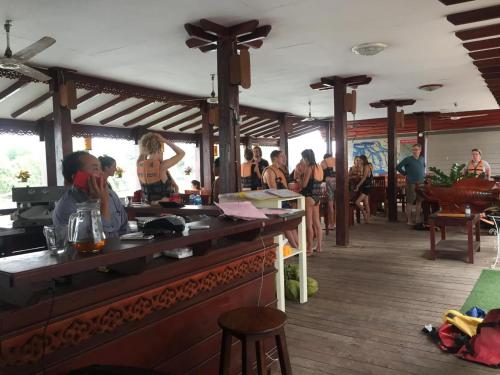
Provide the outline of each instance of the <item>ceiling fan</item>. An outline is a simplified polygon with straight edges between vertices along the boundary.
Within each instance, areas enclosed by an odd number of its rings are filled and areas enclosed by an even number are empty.
[[[309,99],[308,104],[309,110],[308,115],[307,117],[301,120],[301,122],[309,122],[320,121],[330,119],[330,117],[324,117],[320,118],[314,117],[312,115],[311,106],[311,102]]]
[[[481,117],[488,116],[488,114],[486,113],[482,113],[466,115],[459,115],[455,109],[455,112],[445,113],[440,114],[439,117],[441,119],[448,119],[454,121],[463,119],[468,118]],[[456,110],[458,106],[458,105],[455,101],[454,106]]]
[[[212,104],[218,104],[218,98],[216,95],[215,91],[214,82],[215,74],[211,74],[212,87],[212,91],[209,97],[206,98],[207,103]]]
[[[4,28],[6,32],[7,46],[4,55],[0,60],[0,68],[3,69],[16,71],[26,76],[34,79],[38,81],[47,81],[51,79],[51,77],[25,64],[29,60],[49,47],[57,41],[55,39],[46,36],[13,55],[10,46],[10,31],[12,24],[12,20],[7,20],[4,25]]]

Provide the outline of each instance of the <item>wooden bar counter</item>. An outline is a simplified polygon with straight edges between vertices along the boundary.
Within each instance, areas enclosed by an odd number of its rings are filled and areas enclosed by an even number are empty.
[[[101,254],[83,256],[69,249],[62,255],[55,256],[43,251],[4,258],[0,259],[0,300],[12,302],[0,302],[0,374],[65,374],[72,370],[94,364],[109,364],[150,368],[172,374],[214,374],[218,372],[220,337],[217,319],[222,312],[242,306],[276,305],[275,276],[275,246],[272,241],[273,236],[298,225],[304,213],[300,212],[283,218],[253,221],[235,221],[225,218],[209,218],[201,221],[211,229],[192,231],[188,234],[179,234],[148,241],[131,241],[109,240]],[[152,256],[160,251],[189,246],[196,252],[193,257],[180,259]],[[238,345],[233,345],[233,374],[241,369]],[[112,271],[99,273],[98,266],[107,266]],[[12,303],[18,297],[17,307]]]

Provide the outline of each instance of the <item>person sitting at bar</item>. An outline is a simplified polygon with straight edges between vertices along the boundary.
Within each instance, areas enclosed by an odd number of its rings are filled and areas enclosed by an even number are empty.
[[[149,202],[156,202],[165,198],[169,198],[173,194],[177,192],[178,188],[168,170],[171,167],[178,163],[186,153],[172,142],[165,139],[160,135],[155,133],[147,133],[139,140],[140,154],[137,161],[137,174],[144,194]],[[172,157],[163,161],[164,146],[166,143],[176,154]]]
[[[101,156],[99,156],[98,159],[101,165],[101,169],[104,176],[106,180],[110,177],[114,176],[116,172],[117,168],[116,161],[115,159],[109,156],[105,155]],[[108,182],[108,188],[112,189],[111,185]]]
[[[104,232],[108,238],[116,237],[129,231],[127,214],[116,193],[112,190],[108,188],[106,178],[101,169],[101,164],[97,158],[85,151],[78,151],[67,155],[62,162],[62,172],[65,180],[65,184],[71,186],[65,192],[56,204],[52,216],[54,227],[68,226],[69,216],[77,211],[77,204],[91,200],[100,200],[100,206],[101,216]],[[74,180],[78,172],[88,178],[83,182]]]
[[[264,170],[262,179],[263,179],[262,185],[264,189],[288,189],[288,183],[286,177],[281,168],[284,163],[284,154],[279,150],[274,150],[271,154],[271,160],[272,164]],[[293,248],[298,248],[298,233],[294,229],[289,231],[285,231],[285,235],[288,240],[290,244]],[[283,208],[292,208],[287,202],[283,202]]]
[[[472,175],[477,178],[490,179],[491,175],[491,168],[490,164],[486,161],[482,159],[482,154],[481,149],[475,148],[471,150],[472,154],[472,159],[467,163],[467,167],[464,171],[464,174]]]
[[[261,186],[261,173],[259,169],[258,163],[253,160],[253,154],[252,149],[246,148],[244,152],[244,156],[245,160],[241,165],[241,178],[242,188],[245,189],[257,190],[257,188]]]
[[[260,147],[256,145],[253,149],[253,162],[257,164],[258,165],[258,169],[261,176],[265,168],[269,167],[269,162],[266,160],[262,158],[262,151]],[[261,181],[259,178],[257,189],[262,188]]]
[[[335,184],[335,158],[330,153],[324,154],[324,159],[320,164],[323,170],[324,176],[324,180],[326,184],[326,188],[328,197],[328,217],[329,229],[335,229],[335,210],[334,206]]]
[[[201,191],[201,185],[200,181],[196,180],[192,180],[191,183],[191,189],[195,191]]]
[[[406,195],[406,199],[408,207],[406,208],[407,222],[408,225],[414,225],[416,229],[423,229],[424,225],[421,218],[421,200],[416,191],[417,184],[423,184],[425,179],[425,161],[423,156],[421,156],[421,144],[414,144],[412,147],[412,155],[405,158],[398,164],[396,168],[398,172],[407,177],[407,183],[405,191]],[[415,207],[415,224],[413,223],[412,216],[412,208]]]
[[[213,166],[213,171],[215,179],[213,183],[212,192],[212,202],[219,202],[218,197],[220,193],[220,181],[219,177],[220,173],[220,158],[218,157],[214,159]]]

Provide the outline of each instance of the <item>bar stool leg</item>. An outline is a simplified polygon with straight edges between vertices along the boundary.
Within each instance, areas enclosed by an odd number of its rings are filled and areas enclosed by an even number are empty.
[[[230,334],[223,329],[222,340],[222,346],[220,356],[219,375],[229,375],[230,371],[230,363],[232,343],[232,338]]]
[[[265,358],[265,356],[263,342],[260,340],[255,341],[257,365],[258,375],[263,375],[266,373]]]
[[[248,338],[244,337],[242,339],[241,337],[242,353],[242,375],[251,375],[252,373],[252,367],[250,362],[249,353],[249,343],[250,345]]]
[[[291,375],[292,371],[288,353],[285,334],[283,327],[279,331],[278,335],[275,336],[279,356],[280,366],[281,371],[282,375]]]

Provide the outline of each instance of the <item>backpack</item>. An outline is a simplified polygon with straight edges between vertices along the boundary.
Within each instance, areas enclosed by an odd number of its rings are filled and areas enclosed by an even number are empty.
[[[457,354],[460,358],[490,366],[496,367],[500,367],[500,309],[493,309],[487,313],[482,323],[477,326],[477,334],[471,338],[471,340],[464,345]]]
[[[456,310],[448,310],[444,315],[443,319],[445,323],[449,323],[455,326],[461,331],[470,337],[476,335],[476,330],[478,326],[483,320],[482,318],[478,318],[462,314],[462,313]]]

